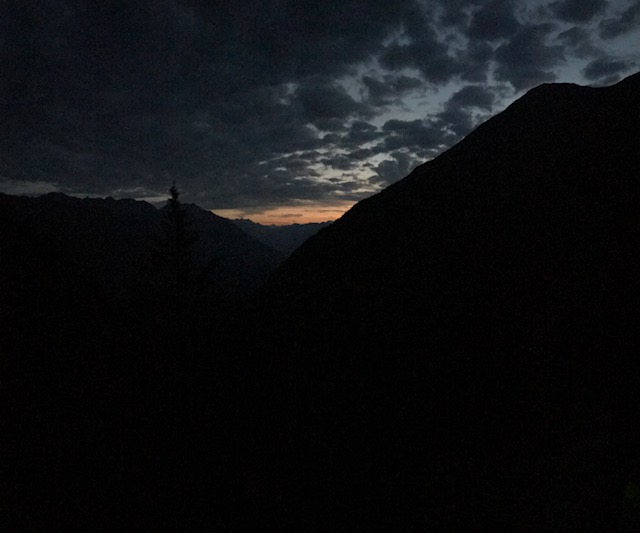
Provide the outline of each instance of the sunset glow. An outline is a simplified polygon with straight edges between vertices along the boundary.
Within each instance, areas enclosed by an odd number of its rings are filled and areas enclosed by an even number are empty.
[[[336,220],[352,207],[353,203],[346,203],[342,204],[323,205],[315,204],[282,206],[277,206],[265,208],[223,209],[213,210],[214,213],[225,218],[234,219],[246,218],[263,225],[282,225],[312,223],[330,221]]]

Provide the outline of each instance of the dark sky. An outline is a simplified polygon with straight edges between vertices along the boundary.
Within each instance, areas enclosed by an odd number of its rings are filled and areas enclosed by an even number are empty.
[[[225,214],[302,218],[314,210],[331,219],[348,206],[400,178],[467,134],[473,127],[535,85],[556,80],[604,86],[640,69],[640,0],[343,0],[339,1],[247,0],[203,1],[149,0],[96,2],[63,0],[3,1],[0,14],[0,192],[33,194],[57,190],[72,194],[154,199],[165,195],[174,180],[187,200]]]

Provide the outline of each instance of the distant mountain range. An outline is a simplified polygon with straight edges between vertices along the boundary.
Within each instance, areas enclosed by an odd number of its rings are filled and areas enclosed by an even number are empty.
[[[163,239],[162,212],[145,202],[130,200],[75,198],[59,193],[51,193],[37,198],[17,197],[0,194],[0,215],[5,234],[12,244],[6,250],[6,257],[18,267],[22,261],[28,262],[28,254],[41,254],[42,247],[57,260],[62,262],[69,276],[86,277],[111,293],[127,287],[139,277],[149,273],[141,270],[147,267],[153,249],[161,245]],[[186,223],[195,236],[192,253],[198,270],[207,270],[208,283],[212,288],[214,284],[225,298],[249,294],[264,282],[268,276],[284,260],[282,254],[248,236],[230,221],[191,204],[184,206]],[[29,261],[32,269],[42,269],[41,276],[46,276],[47,272],[42,263]]]
[[[252,221],[248,219],[238,219],[232,221],[249,235],[278,251],[288,256],[305,241],[320,230],[330,225],[331,222],[295,224],[281,226],[271,225],[263,225]]]
[[[263,443],[255,469],[262,488],[254,497],[260,509],[272,509],[283,527],[294,530],[313,523],[321,530],[467,531],[472,530],[623,530],[633,522],[630,490],[640,489],[640,401],[640,221],[640,73],[613,86],[599,89],[568,84],[548,84],[535,88],[442,155],[414,170],[408,177],[355,206],[339,220],[304,243],[275,274],[255,302],[259,351],[246,348],[261,410],[254,420],[255,441]]]

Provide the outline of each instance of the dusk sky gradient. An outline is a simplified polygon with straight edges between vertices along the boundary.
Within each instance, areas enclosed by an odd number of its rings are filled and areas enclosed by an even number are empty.
[[[3,1],[0,21],[0,193],[35,194],[57,191],[75,195],[162,200],[174,180],[186,200],[231,218],[243,216],[265,223],[287,223],[334,219],[353,204],[407,175],[415,166],[434,157],[532,87],[545,82],[571,82],[589,85],[608,85],[640,69],[640,0],[445,0],[239,1],[155,0],[97,2],[54,0]]]

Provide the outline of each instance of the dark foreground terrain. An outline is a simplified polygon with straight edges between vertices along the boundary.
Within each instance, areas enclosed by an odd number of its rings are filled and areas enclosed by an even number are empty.
[[[637,74],[611,87],[597,89],[566,84],[539,86],[469,135],[465,140],[378,195],[364,201],[298,249],[247,302],[219,309],[215,301],[202,302],[189,277],[156,292],[156,284],[128,303],[69,284],[56,248],[28,248],[21,257],[4,252],[23,241],[15,224],[3,226],[3,323],[8,325],[8,354],[3,357],[2,519],[18,530],[352,531],[637,531],[640,526],[640,223],[640,134],[640,78]]]

